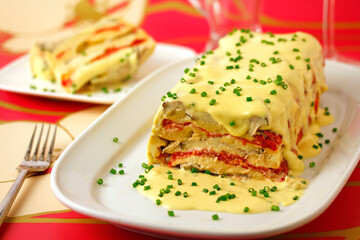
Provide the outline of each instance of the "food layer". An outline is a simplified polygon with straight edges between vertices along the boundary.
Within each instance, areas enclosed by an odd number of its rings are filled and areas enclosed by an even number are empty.
[[[327,89],[324,78],[322,53],[320,43],[310,35],[300,32],[292,34],[261,34],[243,30],[235,30],[221,40],[216,50],[208,52],[198,59],[193,68],[184,70],[185,74],[178,84],[162,98],[163,102],[155,116],[148,152],[150,163],[162,163],[171,166],[181,166],[188,169],[195,168],[216,174],[243,175],[258,179],[266,178],[278,181],[284,180],[289,174],[296,175],[302,172],[304,167],[298,156],[297,144],[303,136],[316,121],[321,94]]]

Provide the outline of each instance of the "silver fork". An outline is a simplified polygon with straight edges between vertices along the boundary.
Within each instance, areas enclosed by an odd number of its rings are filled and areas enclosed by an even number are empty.
[[[33,133],[24,158],[20,164],[17,168],[19,170],[19,174],[9,191],[3,200],[0,205],[0,226],[6,217],[26,177],[30,173],[35,173],[47,170],[50,165],[54,146],[57,127],[55,124],[53,135],[48,152],[46,159],[45,156],[45,152],[51,126],[49,123],[49,125],[40,156],[37,158],[41,140],[44,124],[42,124],[40,132],[38,139],[32,158],[30,160],[30,155],[36,131],[37,126],[35,126]]]

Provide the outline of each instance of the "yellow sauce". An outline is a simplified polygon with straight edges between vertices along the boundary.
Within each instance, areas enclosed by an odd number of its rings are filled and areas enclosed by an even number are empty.
[[[157,198],[161,200],[161,206],[171,209],[186,210],[196,210],[213,211],[235,213],[244,213],[244,208],[249,207],[248,213],[255,213],[271,211],[272,206],[288,206],[297,201],[295,196],[301,197],[307,185],[307,181],[299,178],[293,178],[287,177],[285,181],[281,182],[273,182],[269,180],[244,180],[234,177],[231,178],[211,175],[203,173],[192,173],[188,170],[172,168],[165,166],[156,166],[149,173],[145,174],[146,182],[143,186],[137,186],[137,190],[142,194],[155,202]],[[258,192],[266,186],[270,188],[276,186],[277,190],[273,192],[268,190],[269,198]],[[218,197],[229,193],[235,194],[235,198],[224,201],[217,202]],[[162,198],[158,196],[161,188],[166,189],[168,185],[173,185],[169,193],[165,193]],[[257,196],[252,196],[248,189],[254,188],[257,192]],[[168,171],[172,171],[173,180],[168,179]],[[217,190],[212,187],[217,184],[221,190]],[[181,195],[175,196],[176,191],[181,191]],[[182,179],[182,185],[178,185],[178,179]],[[188,192],[188,197],[184,197],[183,192]],[[191,186],[192,182],[196,182],[198,186]],[[144,186],[152,187],[148,190],[144,190]],[[216,195],[210,195],[210,191],[215,191]],[[203,192],[203,189],[208,189],[207,193]],[[234,182],[234,186],[230,185]]]

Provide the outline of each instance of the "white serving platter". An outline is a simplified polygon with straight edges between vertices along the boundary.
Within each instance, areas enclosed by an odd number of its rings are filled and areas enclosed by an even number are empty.
[[[229,238],[245,238],[266,237],[292,230],[316,218],[331,204],[345,184],[358,162],[360,154],[360,98],[355,90],[360,88],[360,69],[333,61],[327,61],[325,70],[330,91],[324,94],[322,100],[322,107],[328,107],[335,118],[335,122],[323,128],[324,139],[330,139],[332,144],[324,145],[322,152],[319,156],[305,161],[306,166],[313,160],[316,164],[315,168],[306,167],[302,176],[311,182],[302,198],[290,207],[282,207],[281,211],[256,214],[240,214],[218,213],[220,220],[214,222],[211,218],[214,212],[190,210],[175,210],[176,217],[169,217],[165,208],[156,205],[150,200],[144,197],[133,188],[132,184],[143,171],[140,163],[147,162],[146,149],[153,116],[161,102],[160,98],[183,76],[183,69],[194,66],[193,58],[174,64],[151,75],[130,91],[126,97],[112,106],[72,143],[64,152],[57,161],[51,175],[51,186],[57,198],[65,205],[73,210],[92,217],[104,220],[121,227],[140,232],[165,237],[214,238],[222,239]],[[116,168],[119,162],[124,164],[125,175],[111,175],[109,169]],[[104,184],[100,186],[95,182],[99,178],[103,178]],[[112,142],[114,137],[120,140],[116,143]],[[333,128],[339,129],[336,133],[331,132]],[[352,88],[343,87],[347,85]]]
[[[40,79],[33,79],[30,68],[29,55],[25,55],[6,66],[0,70],[0,90],[4,90],[24,94],[42,97],[66,100],[85,102],[104,104],[111,104],[126,96],[129,91],[138,83],[142,81],[147,76],[160,68],[189,57],[195,56],[195,52],[190,48],[174,45],[162,43],[158,43],[153,54],[150,57],[144,64],[140,66],[136,74],[129,80],[125,84],[121,91],[115,92],[110,89],[108,93],[106,93],[100,89],[92,92],[91,95],[84,93],[70,94],[64,91],[59,85]],[[31,86],[37,87],[33,90]]]

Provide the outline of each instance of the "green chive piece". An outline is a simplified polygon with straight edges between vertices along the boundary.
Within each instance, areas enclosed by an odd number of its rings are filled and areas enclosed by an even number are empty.
[[[197,186],[197,183],[196,182],[192,182],[191,186]]]
[[[184,73],[187,74],[190,70],[191,69],[188,68],[184,69]]]
[[[271,192],[275,192],[277,189],[276,185],[275,187],[274,185],[270,190]]]
[[[203,171],[206,173],[204,174],[207,174],[211,175],[211,171],[207,170]]]
[[[243,211],[246,213],[247,211],[248,213],[250,209],[248,208],[250,207],[245,207]]]
[[[275,90],[271,90],[273,91],[270,91],[271,96],[272,95],[276,95],[277,91]]]
[[[329,138],[328,140],[327,138],[325,141],[325,144],[329,144],[330,142]]]
[[[178,185],[182,185],[183,184],[181,179],[179,179],[177,180],[178,184]]]
[[[215,99],[211,99],[209,103],[209,105],[215,105],[216,101]]]
[[[332,131],[332,132],[336,133],[334,132],[337,132],[337,128],[333,128]]]
[[[175,194],[177,196],[181,195],[181,192],[180,191],[176,191]]]
[[[190,93],[193,94],[196,92],[196,89],[194,88],[190,90]]]
[[[198,169],[194,168],[192,168],[191,171],[191,173],[198,173],[199,172]]]
[[[167,188],[173,188],[173,185],[167,185]]]
[[[319,146],[315,144],[312,146],[314,149],[318,149],[319,147]]]
[[[309,165],[309,167],[314,167],[315,166],[315,162],[310,162]]]
[[[209,84],[213,85],[215,83],[212,81],[208,81]]]
[[[298,155],[298,157],[300,160],[304,158],[303,157],[302,155]]]
[[[235,186],[235,183],[233,182],[230,183],[231,186]]]
[[[166,97],[165,95],[161,97],[161,101],[165,101]]]
[[[103,180],[104,179],[100,178],[97,180],[97,184],[102,185],[103,184]]]
[[[251,76],[250,75],[247,75],[246,79],[249,79],[247,80],[251,79]]]
[[[115,174],[116,174],[116,170],[112,168],[110,171],[110,173]]]
[[[290,64],[289,67],[292,71],[294,68],[294,66]]]
[[[133,188],[135,188],[141,183],[139,182],[141,181],[137,180],[132,184]]]
[[[235,125],[235,121],[231,121],[230,124],[230,126],[234,126]]]
[[[236,82],[235,79],[233,79],[229,82],[232,84],[234,84]]]
[[[119,174],[122,175],[124,175],[124,170],[120,169],[122,170],[119,170]]]
[[[316,133],[315,135],[320,138],[324,137],[323,136],[323,134],[321,133]]]
[[[210,192],[208,191],[210,190],[206,189],[201,190],[205,193]]]
[[[146,191],[151,189],[151,186],[149,185],[145,186],[144,187],[145,192]]]
[[[218,214],[214,214],[213,216],[212,214],[212,219],[214,220],[218,220],[219,218]]]
[[[119,167],[123,167],[123,163],[119,163],[118,166]]]
[[[247,102],[251,102],[252,101],[252,97],[247,97],[246,100]]]
[[[186,192],[183,193],[184,198],[186,198],[190,195]]]
[[[207,93],[205,91],[201,93],[201,97],[206,97],[207,95]]]
[[[114,139],[113,137],[113,142],[118,142],[119,139],[116,137]]]
[[[173,217],[175,216],[174,211],[169,210],[168,212],[168,216]]]
[[[215,189],[219,191],[220,189],[221,188],[217,185],[219,184],[216,184],[212,187]]]
[[[307,70],[310,70],[311,68],[309,64],[307,64]]]
[[[171,180],[173,180],[173,175],[169,174],[171,175],[168,175],[168,179]]]
[[[217,194],[216,193],[215,191],[212,191],[208,194],[213,195]]]
[[[296,200],[294,201],[298,200],[299,196],[298,197],[297,195],[293,197],[293,200]]]
[[[299,52],[299,49],[295,48],[294,47],[293,52]]]
[[[156,199],[156,205],[160,205],[161,204],[161,200],[160,199]]]
[[[265,99],[264,102],[266,103],[270,103],[271,102],[270,99]]]
[[[271,208],[272,211],[279,211],[280,210],[279,206],[273,205]]]

